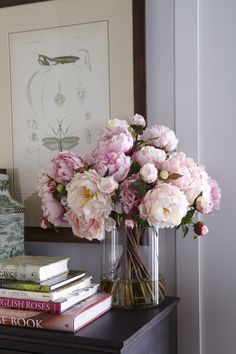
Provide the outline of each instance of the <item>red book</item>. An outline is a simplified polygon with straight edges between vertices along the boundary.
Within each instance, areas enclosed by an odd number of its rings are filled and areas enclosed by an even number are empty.
[[[0,324],[4,325],[42,329],[56,330],[60,331],[75,332],[91,322],[109,310],[112,305],[112,295],[105,293],[98,293],[85,300],[69,309],[61,314],[56,314],[44,312],[35,312],[13,309],[0,308]]]
[[[57,313],[61,313],[81,301],[93,295],[97,292],[98,286],[100,284],[92,284],[84,288],[76,290],[69,294],[65,297],[60,298],[54,301],[39,301],[27,299],[21,299],[4,297],[0,297],[0,308],[8,308],[22,310],[35,311],[46,312]]]

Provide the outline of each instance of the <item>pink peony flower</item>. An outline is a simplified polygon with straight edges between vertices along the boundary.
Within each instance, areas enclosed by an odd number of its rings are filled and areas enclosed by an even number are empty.
[[[96,163],[96,169],[100,175],[104,175],[108,171],[109,175],[114,176],[115,180],[119,182],[123,180],[127,177],[131,164],[131,160],[130,156],[126,156],[124,153],[120,153],[112,152],[105,155],[98,156]]]
[[[63,151],[53,158],[51,165],[51,176],[59,183],[67,184],[73,178],[75,174],[78,169],[85,166],[85,165],[82,159],[78,156],[72,152],[67,151]]]
[[[104,155],[110,152],[126,153],[127,152],[132,149],[133,143],[133,138],[131,134],[128,130],[128,128],[122,127],[117,127],[113,129],[109,129],[105,127],[101,131],[101,132],[96,148],[96,153],[98,157],[100,154]]]
[[[140,175],[143,181],[147,183],[153,183],[157,180],[158,172],[154,164],[150,163],[146,163],[141,169],[140,171]]]
[[[53,198],[52,194],[48,192],[44,192],[42,196],[42,203],[43,217],[47,219],[48,221],[54,225],[59,225],[63,223],[64,221],[64,213],[65,211],[63,207],[60,202]]]
[[[141,202],[139,198],[138,199],[137,191],[133,188],[132,184],[138,180],[139,180],[139,176],[135,174],[125,179],[120,185],[120,200],[122,208],[123,211],[128,214],[131,210],[137,207],[140,203]]]
[[[207,214],[214,211],[219,209],[219,207],[221,196],[220,190],[216,181],[211,179],[209,176],[207,179],[207,183],[205,184],[201,195],[196,199],[195,203],[195,207],[198,212],[205,214]]]
[[[41,198],[44,193],[49,191],[48,182],[49,184],[50,178],[47,171],[45,170],[40,170],[36,178],[36,191]]]
[[[105,127],[106,128],[104,129],[113,130],[117,128],[123,128],[128,129],[129,127],[129,125],[126,120],[123,120],[115,118],[113,119],[109,119]]]
[[[152,145],[156,147],[165,149],[166,152],[170,152],[175,150],[177,148],[178,140],[175,135],[174,131],[171,130],[167,127],[163,125],[155,125],[144,130],[142,138],[146,141],[149,140],[150,145]]]
[[[145,127],[146,126],[146,122],[143,116],[139,115],[140,114],[135,114],[130,120],[130,124],[132,125],[136,125]]]
[[[103,239],[105,235],[104,226],[104,218],[102,217],[90,218],[87,219],[84,215],[80,216],[77,216],[73,211],[69,211],[65,214],[65,218],[69,223],[72,227],[73,234],[76,236],[90,240],[92,240],[95,238],[99,240]]]
[[[207,185],[207,176],[204,170],[197,165],[192,158],[187,157],[183,152],[179,153],[173,153],[170,158],[165,161],[162,166],[162,169],[169,172],[169,174],[176,173],[181,174],[179,175],[183,176],[176,179],[171,180],[171,183],[181,189],[185,193],[188,200],[191,205],[196,198],[203,190]]]
[[[210,183],[211,191],[211,200],[213,205],[212,206],[212,211],[216,210],[220,210],[219,209],[221,198],[221,191],[217,182],[217,181],[210,178],[209,185]]]
[[[111,177],[105,177],[101,178],[100,183],[100,189],[103,193],[107,194],[111,194],[112,193],[118,188],[118,184],[116,180],[115,180],[113,176],[109,176]]]
[[[172,227],[179,225],[182,219],[186,214],[188,210],[188,202],[185,195],[180,189],[175,186],[169,184],[163,183],[158,186],[158,188],[154,189],[148,191],[145,196],[139,207],[140,215],[141,217],[149,222],[149,224],[157,228]]]
[[[82,173],[77,173],[72,180],[67,186],[67,204],[72,211],[78,216],[85,216],[86,219],[97,218],[102,217],[100,216],[108,217],[111,211],[112,207],[111,199],[111,195],[104,192],[101,188],[101,181],[103,181],[103,178],[99,176],[97,172],[91,169]]]
[[[207,234],[209,230],[208,230],[207,226],[202,222],[201,221],[197,222],[194,226],[194,231],[196,235],[201,236]]]
[[[163,163],[166,159],[166,155],[165,151],[154,147],[155,146],[144,146],[139,150],[134,153],[133,158],[136,161],[142,166],[146,164],[147,163],[153,163],[156,167],[160,169],[161,168]]]

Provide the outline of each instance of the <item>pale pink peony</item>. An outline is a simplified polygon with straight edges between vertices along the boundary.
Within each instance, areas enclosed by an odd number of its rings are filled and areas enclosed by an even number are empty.
[[[154,164],[150,163],[146,163],[141,169],[140,171],[140,175],[143,181],[147,183],[153,183],[157,180],[158,174],[158,172]]]
[[[72,227],[73,234],[76,236],[90,240],[90,241],[96,238],[96,239],[100,240],[104,239],[105,235],[104,226],[104,218],[102,217],[90,218],[87,219],[84,215],[78,216],[72,211],[70,210],[65,214],[65,218],[69,223]]]
[[[118,184],[116,180],[115,180],[113,176],[108,176],[110,177],[105,177],[101,178],[100,183],[100,189],[103,193],[107,194],[111,194],[112,193],[118,188]]]
[[[188,202],[183,192],[177,187],[169,184],[163,183],[164,184],[159,184],[158,188],[154,189],[148,191],[145,196],[139,207],[140,214],[141,218],[147,220],[149,224],[157,228],[172,227],[179,225],[182,219],[186,214],[188,210]]]
[[[78,216],[84,215],[86,219],[91,218],[108,217],[112,209],[111,196],[110,194],[105,193],[101,189],[101,182],[103,178],[99,176],[97,172],[91,169],[82,173],[77,173],[72,180],[67,186],[67,203],[70,209]]]
[[[206,180],[206,182],[202,191],[202,194],[196,199],[195,203],[195,207],[198,212],[205,214],[207,214],[214,211],[219,209],[219,207],[221,196],[220,190],[216,181],[211,179],[209,176]]]
[[[129,126],[129,125],[126,120],[123,120],[116,118],[112,119],[109,119],[105,127],[105,128],[109,130],[113,130],[117,128],[126,128],[126,130]]]
[[[106,153],[108,154],[98,156],[97,160],[96,161],[96,169],[100,175],[105,175],[105,173],[107,173],[115,178],[115,180],[119,182],[123,180],[127,177],[131,164],[131,160],[130,156],[126,156],[124,153],[120,153],[113,152],[109,153]]]
[[[130,120],[130,124],[132,125],[136,125],[144,127],[146,126],[146,122],[143,116],[139,115],[140,114],[135,114]]]
[[[165,151],[154,147],[155,146],[144,146],[139,150],[134,153],[133,158],[136,161],[142,166],[147,163],[153,163],[156,167],[160,169],[161,168],[163,163],[166,159],[166,155]]]
[[[211,191],[211,195],[212,205],[213,203],[212,211],[216,210],[220,210],[219,209],[221,198],[221,191],[217,182],[217,181],[210,178],[209,185],[210,183]]]
[[[48,182],[50,181],[50,178],[48,174],[48,171],[44,170],[40,170],[36,177],[36,192],[38,193],[39,197],[43,197],[42,196],[45,192],[49,192]]]
[[[47,219],[51,224],[55,225],[59,225],[63,223],[64,221],[64,212],[65,212],[64,208],[61,204],[60,202],[53,198],[52,194],[48,192],[44,192],[42,196],[42,203],[43,217]]]
[[[84,161],[78,156],[75,153],[67,151],[63,151],[53,158],[51,165],[51,176],[59,183],[66,184],[71,181],[75,174],[78,169],[85,166]]]
[[[123,211],[128,214],[132,209],[137,208],[140,203],[140,198],[138,198],[137,191],[133,188],[132,184],[138,180],[139,180],[139,176],[135,174],[125,179],[120,185],[120,198],[121,206]]]
[[[104,155],[110,152],[126,153],[127,152],[132,149],[133,143],[133,138],[131,134],[128,129],[129,128],[123,127],[117,127],[113,129],[103,128],[101,132],[96,148],[96,153],[98,157],[100,154]]]
[[[178,178],[170,180],[172,184],[180,188],[185,193],[188,200],[191,205],[196,198],[207,186],[207,176],[204,170],[199,166],[195,163],[193,159],[188,157],[182,152],[178,153],[173,153],[163,164],[162,168],[170,173],[168,174],[177,173],[183,176]]]
[[[163,125],[157,125],[157,124],[144,130],[142,138],[146,141],[148,140],[150,145],[152,145],[156,147],[165,149],[166,152],[170,152],[175,150],[177,148],[178,140],[175,135],[174,131],[171,130],[167,127]]]

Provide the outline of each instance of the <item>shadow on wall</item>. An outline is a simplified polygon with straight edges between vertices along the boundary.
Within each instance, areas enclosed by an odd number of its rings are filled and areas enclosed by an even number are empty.
[[[78,269],[85,270],[88,275],[93,275],[93,282],[99,282],[100,278],[101,271],[102,255],[102,248],[100,244],[87,244],[73,243],[73,244],[41,242],[25,242],[25,253],[28,255],[54,256],[59,256],[66,257],[70,258],[69,265],[69,269]]]

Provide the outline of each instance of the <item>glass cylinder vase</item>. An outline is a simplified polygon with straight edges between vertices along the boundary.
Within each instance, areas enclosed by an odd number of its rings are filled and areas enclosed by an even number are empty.
[[[161,268],[160,259],[159,247],[160,239],[158,231],[152,227],[146,227],[138,226],[134,228],[129,228],[121,227],[106,234],[105,240],[103,242],[103,258],[101,282],[101,291],[113,293],[113,306],[120,308],[144,308],[153,307],[163,302],[165,295],[165,280],[163,274],[160,273]]]

